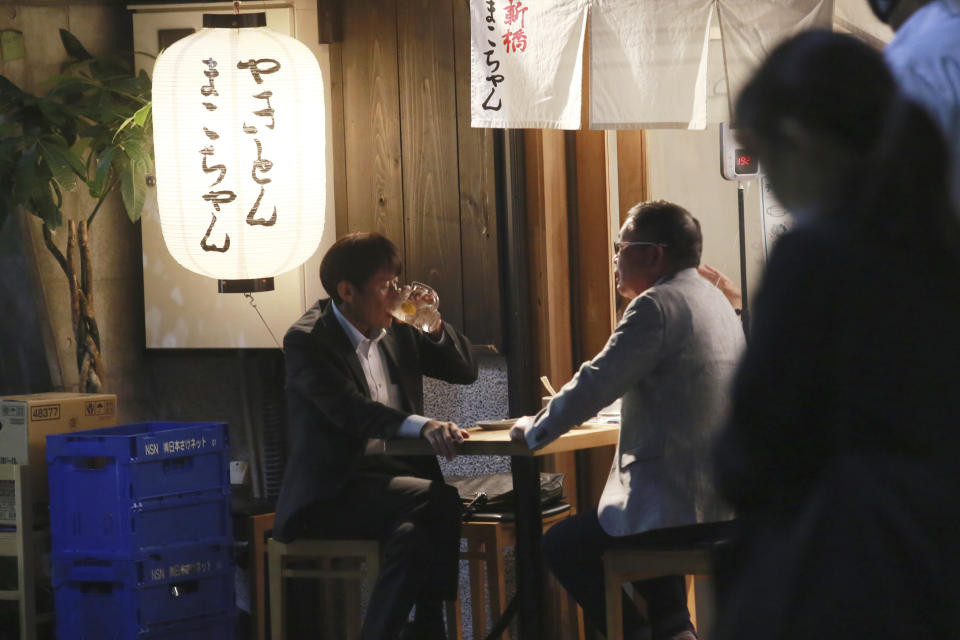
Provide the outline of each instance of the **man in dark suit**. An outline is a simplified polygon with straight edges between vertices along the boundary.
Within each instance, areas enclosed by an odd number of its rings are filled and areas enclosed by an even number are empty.
[[[361,636],[362,640],[392,640],[398,638],[443,639],[442,602],[457,597],[460,509],[458,491],[445,484],[435,456],[390,457],[371,451],[371,438],[424,437],[438,454],[452,459],[456,444],[469,436],[454,423],[428,419],[423,414],[423,374],[461,385],[472,383],[478,375],[468,339],[439,317],[426,332],[394,319],[390,311],[398,302],[400,259],[395,245],[377,233],[354,233],[339,239],[324,256],[320,269],[321,282],[331,298],[320,300],[291,327],[284,339],[291,451],[276,511],[274,537],[284,541],[302,537],[379,539],[381,546],[381,569],[371,596]],[[416,604],[416,620],[405,625],[412,605]]]

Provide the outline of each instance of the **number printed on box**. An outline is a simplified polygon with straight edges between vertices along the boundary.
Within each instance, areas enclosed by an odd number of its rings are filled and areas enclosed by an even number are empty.
[[[60,419],[61,412],[60,409],[60,404],[49,404],[45,405],[39,405],[31,408],[31,419],[35,421],[55,420]]]

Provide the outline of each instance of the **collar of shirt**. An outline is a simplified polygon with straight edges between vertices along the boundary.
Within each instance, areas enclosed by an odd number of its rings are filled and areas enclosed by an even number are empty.
[[[334,315],[345,332],[355,350],[365,356],[369,353],[371,346],[376,345],[386,334],[386,330],[381,328],[373,338],[369,338],[360,332],[340,311],[336,303],[332,302]]]

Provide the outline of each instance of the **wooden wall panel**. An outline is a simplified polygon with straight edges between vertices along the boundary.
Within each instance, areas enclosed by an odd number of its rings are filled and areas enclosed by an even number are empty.
[[[421,280],[435,287],[441,298],[441,310],[446,319],[461,327],[475,344],[503,348],[493,131],[470,129],[469,5],[459,0],[354,0],[342,3],[343,42],[330,45],[332,102],[335,130],[330,138],[334,148],[337,235],[363,230],[379,230],[396,243],[404,260],[404,280]]]
[[[533,331],[535,344],[535,375],[546,375],[557,389],[572,377],[573,370],[571,341],[568,225],[564,133],[556,130],[525,130],[525,144],[527,179],[527,209],[531,248],[530,257],[530,273],[535,300],[533,311]],[[543,466],[545,470],[565,473],[567,486],[576,486],[576,468],[573,454],[546,456]],[[566,496],[576,508],[576,497],[572,491]]]
[[[451,0],[453,6],[456,84],[457,136],[459,159],[459,193],[463,282],[468,293],[463,299],[464,329],[475,343],[491,345],[502,351],[501,311],[499,289],[498,236],[493,147],[493,131],[489,129],[475,129],[470,126],[470,19],[469,4],[460,0]]]
[[[574,302],[572,314],[575,335],[574,364],[591,359],[603,348],[615,324],[614,283],[612,272],[612,248],[610,238],[608,171],[606,138],[608,134],[602,131],[582,130],[569,135],[575,136],[573,161],[576,173],[576,214],[571,221],[572,274],[571,281]],[[611,446],[588,450],[578,453],[579,494],[583,510],[597,505],[608,476],[615,448]]]
[[[338,42],[329,45],[330,66],[331,128],[329,135],[334,164],[334,193],[336,236],[338,238],[350,231],[349,214],[349,200],[347,194],[347,182],[344,168],[346,164],[346,153],[344,100],[342,55],[343,51],[342,43]]]
[[[626,213],[634,204],[648,199],[645,163],[645,145],[644,132],[640,130],[624,130],[616,132],[617,140],[617,152],[620,225],[626,220]]]
[[[397,100],[398,84],[396,8],[393,0],[352,0],[344,6],[344,40],[342,48],[344,136],[344,174],[346,178],[346,204],[349,208],[346,231],[379,231],[395,242],[403,255],[404,251],[402,174],[401,168],[400,112]]]
[[[554,130],[525,130],[528,230],[530,238],[530,266],[531,289],[535,297],[532,322],[535,347],[535,376],[546,375],[557,389],[573,375],[571,318],[569,229],[565,143],[565,132]],[[580,513],[576,456],[572,453],[544,456],[542,466],[545,471],[564,473],[565,498]],[[544,629],[544,638],[579,638],[579,625],[564,624],[564,619],[569,617],[558,591],[550,588],[546,596],[548,610],[555,612],[549,616],[552,628]],[[538,381],[535,387],[541,395],[547,395]]]
[[[575,344],[579,344],[580,352],[574,354],[575,363],[591,358],[603,347],[614,325],[614,310],[612,264],[612,251],[608,210],[605,132],[597,130],[576,131],[576,178],[577,190],[576,215],[572,241],[577,260],[574,287],[577,293],[577,307],[573,310],[578,334]]]
[[[397,35],[398,41],[400,114],[401,120],[406,272],[408,280],[421,280],[432,286],[439,292],[443,317],[457,326],[463,327],[463,287],[461,267],[460,220],[457,161],[457,119],[453,47],[453,9],[451,3],[428,0],[404,0],[397,3]]]

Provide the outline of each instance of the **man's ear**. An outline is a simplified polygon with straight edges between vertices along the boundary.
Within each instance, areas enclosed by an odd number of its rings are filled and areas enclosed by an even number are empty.
[[[346,280],[341,280],[337,285],[337,292],[341,300],[350,303],[352,303],[356,290],[352,283]]]
[[[650,253],[652,262],[659,270],[666,271],[670,264],[670,256],[667,249],[659,245],[655,245]]]

